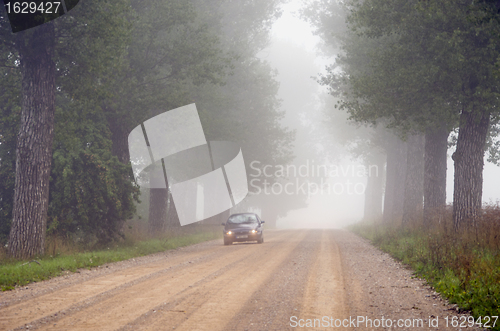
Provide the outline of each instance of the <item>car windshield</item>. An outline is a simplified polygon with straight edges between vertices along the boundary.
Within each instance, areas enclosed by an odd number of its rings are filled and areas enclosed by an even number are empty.
[[[237,214],[239,215],[234,215],[229,218],[227,222],[232,224],[251,223],[256,223],[258,222],[256,216],[251,214]]]

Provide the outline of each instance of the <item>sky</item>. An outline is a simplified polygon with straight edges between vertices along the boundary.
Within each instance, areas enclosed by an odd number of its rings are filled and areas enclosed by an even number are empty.
[[[283,15],[273,24],[272,33],[273,37],[291,42],[296,45],[302,47],[308,51],[314,52],[316,45],[319,41],[319,37],[313,35],[312,30],[308,23],[302,20],[299,16],[297,12],[302,6],[303,1],[293,0],[283,6]]]
[[[328,131],[325,125],[321,124],[323,115],[318,102],[320,95],[325,93],[325,89],[319,86],[311,77],[323,72],[325,67],[332,59],[323,58],[316,53],[316,46],[319,41],[319,37],[313,35],[311,27],[299,17],[298,11],[304,1],[298,0],[292,0],[283,6],[283,14],[273,25],[271,43],[268,48],[261,52],[260,57],[270,62],[273,67],[278,70],[278,80],[280,84],[280,97],[283,101],[282,108],[287,112],[283,124],[297,131],[294,151],[296,155],[295,165],[305,164],[309,160],[316,160],[317,164],[324,162],[321,156],[310,152],[317,147],[317,140],[328,139]],[[309,198],[307,208],[290,211],[287,216],[278,221],[278,227],[311,227],[316,228],[341,227],[361,219],[363,215],[363,205],[364,199],[362,195],[333,194],[335,195],[314,195]],[[500,167],[485,162],[483,190],[483,202],[496,202],[500,197]],[[447,194],[447,201],[451,203],[453,196],[453,162],[451,158],[453,148],[448,151]],[[357,166],[355,162],[345,158],[340,161],[339,165],[345,168]],[[357,178],[358,183],[365,181]]]

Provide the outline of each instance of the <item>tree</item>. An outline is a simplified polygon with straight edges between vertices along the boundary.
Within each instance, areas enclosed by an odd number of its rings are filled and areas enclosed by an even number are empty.
[[[52,156],[51,154],[54,126],[56,65],[53,60],[55,49],[55,29],[53,23],[47,23],[34,29],[19,33],[16,44],[19,55],[20,67],[22,75],[22,93],[21,122],[17,138],[16,155],[16,177],[13,203],[12,224],[9,239],[9,253],[16,258],[25,258],[44,253],[47,212],[48,208],[49,180]]]
[[[436,21],[442,20],[442,14],[446,13],[447,23],[446,29],[439,29],[440,37],[448,39],[452,56],[448,60],[450,64],[449,69],[457,70],[460,84],[454,92],[459,100],[459,132],[456,151],[453,156],[455,164],[455,171],[453,209],[453,218],[456,230],[476,225],[481,210],[482,200],[482,176],[484,155],[491,116],[497,112],[499,91],[497,74],[498,70],[496,64],[500,55],[498,34],[500,27],[497,20],[490,19],[484,20],[484,16],[490,16],[498,11],[494,3],[490,2],[469,3],[464,1],[458,5],[450,1],[440,2],[435,1],[428,4],[424,9],[431,13],[430,18]]]
[[[355,120],[359,121],[376,122],[381,120],[389,127],[395,129],[398,135],[411,140],[415,133],[424,131],[426,126],[432,126],[433,122],[428,120],[438,112],[421,110],[435,108],[432,94],[425,95],[429,89],[422,84],[420,79],[429,79],[424,56],[419,56],[419,52],[410,47],[418,42],[413,40],[406,45],[405,35],[391,29],[391,25],[398,25],[399,13],[387,8],[386,3],[373,10],[360,5],[357,12],[350,17],[351,27],[355,32],[348,35],[344,43],[347,54],[338,60],[345,68],[349,68],[347,74],[340,77],[344,84],[348,84],[349,88],[344,94],[343,107],[349,110]],[[390,172],[394,169],[396,174],[403,174],[399,167],[389,164],[402,157],[396,157],[397,151],[389,148],[388,155],[386,197],[386,207],[390,209],[392,197],[405,197],[397,204],[397,218],[407,220],[413,212],[421,208],[422,200],[414,195],[421,190],[420,185],[423,181],[423,171],[419,166],[415,167],[415,160],[408,158],[406,176],[407,180],[402,191],[409,194],[396,193],[394,196],[390,191],[394,181]],[[437,164],[446,170],[446,150],[443,150],[444,162]],[[427,162],[433,162],[432,154],[427,153]],[[435,143],[435,139],[427,139],[429,147]],[[410,145],[408,156],[415,156]],[[406,8],[412,4],[404,3],[399,7]],[[385,214],[386,218],[393,213],[389,209]],[[389,17],[389,22],[379,19],[382,17]],[[406,182],[402,177],[396,183]],[[431,197],[427,197],[426,201],[429,202]],[[445,145],[447,134],[444,140]]]
[[[404,196],[403,215],[402,220],[403,224],[414,224],[421,221],[423,217],[424,175],[424,135],[419,134],[409,136],[407,144],[408,145],[407,154],[407,165],[405,183],[404,185],[405,189]]]
[[[220,29],[221,47],[228,52],[232,52],[237,57],[232,66],[231,74],[226,77],[224,85],[204,84],[192,90],[206,135],[208,141],[224,140],[235,142],[241,146],[246,166],[249,171],[251,161],[258,161],[267,165],[288,164],[293,159],[291,144],[293,140],[293,132],[283,127],[281,121],[285,113],[280,110],[281,103],[277,96],[279,88],[276,78],[277,73],[273,71],[269,64],[256,56],[266,46],[271,25],[280,14],[279,5],[282,1],[278,0],[269,1],[260,0],[239,2],[223,1],[219,2],[201,1],[203,9],[213,14],[204,16],[211,25]],[[270,197],[258,197],[249,195],[247,198],[251,206],[260,208],[267,221],[273,222],[278,215],[284,215],[284,211],[277,211],[272,208],[278,206],[267,204]],[[287,202],[278,204],[287,210],[302,205],[294,198]],[[263,185],[265,177],[261,177],[258,185]],[[276,179],[267,178],[271,182]],[[248,177],[249,181],[256,178]]]
[[[474,224],[481,206],[481,186],[482,162],[490,115],[496,109],[497,91],[495,62],[497,61],[498,23],[491,13],[496,10],[490,2],[475,3],[446,1],[353,1],[348,3],[350,32],[343,42],[343,55],[336,61],[344,68],[344,73],[337,74],[332,68],[325,82],[335,87],[339,81],[350,88],[344,90],[343,107],[349,110],[355,120],[372,122],[382,118],[405,135],[411,131],[427,132],[426,169],[437,171],[430,176],[440,179],[435,181],[427,179],[424,192],[427,212],[432,207],[442,208],[445,198],[442,181],[445,168],[443,146],[450,130],[458,124],[461,137],[457,143],[454,203],[454,219],[457,230],[463,224]],[[366,60],[361,64],[358,59],[364,56]]]
[[[364,211],[364,220],[374,221],[379,221],[383,215],[383,209],[384,181],[385,165],[386,157],[384,153],[376,152],[366,157],[365,167],[366,165],[369,170],[371,166],[375,166],[377,171],[374,173],[368,172],[365,194]]]
[[[265,39],[271,23],[276,15],[276,5],[280,1],[254,1],[236,4],[228,1],[150,1],[146,7],[139,1],[131,1],[137,16],[133,29],[125,67],[113,75],[119,77],[113,89],[115,95],[104,104],[113,141],[113,152],[124,164],[129,162],[127,143],[128,132],[143,121],[164,111],[195,102],[208,140],[228,140],[242,144],[246,161],[250,155],[273,155],[278,158],[283,151],[280,138],[271,137],[277,130],[280,114],[273,112],[278,105],[275,95],[277,88],[269,67],[255,58],[260,42]],[[149,228],[151,233],[161,233],[179,225],[171,194],[164,189],[152,189],[149,195]],[[269,145],[270,151],[257,149],[249,142],[249,138],[255,139],[255,133],[245,124],[254,121],[257,128],[262,128],[261,142]],[[239,16],[246,19],[235,20]]]
[[[364,196],[364,215],[363,219],[367,221],[375,221],[380,222],[383,218],[383,205],[385,185],[386,162],[387,156],[391,151],[387,144],[387,140],[391,138],[383,124],[375,125],[365,125],[349,120],[349,115],[344,111],[335,106],[335,100],[332,96],[328,96],[324,103],[325,115],[331,128],[331,139],[337,144],[343,147],[352,158],[362,162],[368,170],[366,188]],[[339,150],[334,150],[338,157]]]
[[[122,31],[126,23],[126,19],[124,2],[116,2],[112,5],[104,1],[99,3],[89,2],[82,4],[61,18],[29,30],[14,34],[9,31],[4,12],[0,18],[2,22],[0,32],[3,44],[8,50],[2,54],[15,59],[15,66],[21,73],[22,78],[21,99],[21,122],[17,136],[16,157],[16,177],[13,203],[12,222],[9,241],[9,251],[15,258],[24,258],[43,253],[49,201],[49,180],[52,156],[52,143],[54,132],[54,118],[56,91],[78,94],[78,87],[85,84],[75,79],[71,85],[68,78],[78,71],[78,66],[91,65],[83,70],[94,69],[98,71],[107,67],[113,59],[112,53],[119,54],[120,43],[123,39],[114,33]],[[100,50],[85,60],[78,50],[85,47],[89,50]],[[105,32],[108,39],[103,38],[109,44],[102,44],[102,39],[97,38],[96,29],[101,33]],[[84,46],[79,44],[86,40],[94,41]],[[91,78],[98,80],[99,75]]]
[[[424,141],[424,179],[423,183],[424,195],[424,208],[423,212],[424,222],[429,224],[431,220],[437,218],[439,222],[444,216],[446,201],[446,183],[447,161],[447,155],[449,131],[444,125],[437,128],[430,128],[426,131]]]
[[[404,212],[405,183],[407,168],[407,144],[398,137],[392,134],[387,141],[386,149],[387,153],[386,180],[385,194],[384,199],[383,218],[384,222],[388,223],[401,220]]]
[[[215,31],[203,21],[201,14],[192,1],[182,1],[178,0],[160,1],[155,0],[150,2],[131,1],[135,19],[133,23],[130,42],[123,67],[117,69],[112,76],[117,77],[112,86],[113,95],[102,103],[112,135],[113,152],[123,164],[129,165],[128,134],[135,127],[146,120],[161,113],[193,102],[193,89],[202,83],[221,84],[232,59],[221,48],[220,43]],[[162,233],[166,226],[168,193],[166,189],[151,189],[149,197],[150,218],[150,233]],[[130,171],[129,178],[133,176]]]

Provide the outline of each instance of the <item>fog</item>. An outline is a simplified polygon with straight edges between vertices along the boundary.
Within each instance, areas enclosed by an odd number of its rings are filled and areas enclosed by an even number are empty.
[[[312,78],[323,72],[328,60],[317,53],[318,37],[314,36],[309,25],[299,18],[297,11],[300,7],[302,1],[292,1],[283,7],[283,16],[273,25],[271,45],[260,54],[261,58],[267,60],[278,71],[277,79],[280,83],[279,96],[282,101],[282,108],[286,113],[282,123],[296,131],[294,146],[295,159],[293,163],[296,167],[305,166],[310,169],[321,165],[347,172],[358,166],[359,162],[353,161],[343,148],[333,140],[328,123],[325,118],[321,98],[333,98]],[[346,183],[366,185],[365,178],[345,176],[341,173],[324,179],[332,187],[332,191],[314,194],[314,190],[308,194],[307,207],[289,211],[287,215],[277,220],[277,228],[339,228],[363,218],[363,194],[340,193],[342,186],[347,190]],[[340,186],[333,193],[333,187],[336,183]]]
[[[5,66],[1,66],[0,120],[0,245],[8,242],[13,224],[45,224],[57,234],[89,234],[88,243],[114,241],[126,227],[154,236],[191,223],[219,224],[234,212],[255,211],[273,228],[339,228],[363,219],[403,220],[404,208],[409,219],[414,210],[421,210],[425,180],[428,210],[441,210],[445,202],[453,202],[455,148],[446,142],[467,141],[467,135],[458,135],[459,118],[470,116],[466,108],[475,103],[461,100],[469,94],[461,91],[454,75],[462,66],[460,58],[449,68],[443,64],[452,57],[433,54],[413,28],[406,31],[408,39],[394,40],[360,35],[344,24],[346,13],[341,1],[263,0],[245,2],[197,0],[192,2],[144,2],[133,0],[133,7],[123,2],[108,3],[114,10],[97,10],[90,2],[83,2],[71,13],[39,28],[52,52],[39,51],[41,43],[37,34],[14,34],[8,25],[9,15],[0,16]],[[474,194],[475,210],[481,210],[478,183],[483,177],[482,202],[498,203],[500,167],[486,162],[483,173],[479,172],[482,148],[478,145],[456,153],[456,161],[473,154],[475,163],[464,162],[454,205],[467,210],[468,203],[456,201]],[[482,140],[490,128],[493,137],[500,135],[497,96],[482,93],[492,114],[483,112]],[[43,143],[44,166],[26,157],[21,168],[20,148],[34,139]],[[27,135],[32,125],[19,119],[36,120],[29,112],[45,117],[52,129]],[[33,182],[46,193],[32,197],[34,204],[24,206],[14,194],[34,193]],[[483,69],[489,73],[482,89],[495,88],[497,67],[492,63]],[[216,147],[221,140],[237,146],[223,162]],[[383,5],[378,16],[358,21],[361,27],[384,22]],[[391,47],[404,43],[411,56],[399,56]],[[31,176],[35,170],[48,174],[43,181]],[[473,77],[477,68],[473,66],[459,75]],[[28,75],[26,67],[54,82]],[[24,90],[37,82],[43,83],[41,89]],[[407,60],[415,54],[422,57],[416,62]],[[443,67],[443,74],[428,69]],[[463,49],[450,47],[450,55]],[[436,94],[435,83],[445,89]],[[38,215],[36,219],[25,219],[24,215]],[[423,146],[424,131],[429,144]],[[43,98],[49,91],[54,98]],[[423,26],[417,18],[415,27]],[[67,34],[54,33],[66,29]]]
[[[345,170],[363,165],[360,161],[355,159],[330,134],[333,129],[325,116],[325,112],[332,109],[325,109],[322,99],[333,97],[312,78],[318,76],[332,60],[322,55],[318,48],[321,39],[313,34],[310,25],[299,17],[298,11],[303,1],[293,0],[283,6],[283,15],[273,24],[271,44],[258,55],[278,71],[276,79],[280,82],[279,96],[282,101],[281,108],[287,113],[281,123],[296,131],[294,146],[295,159],[293,165],[299,167],[313,162],[317,165],[335,166]],[[364,194],[333,192],[320,194],[308,194],[306,208],[295,209],[292,205],[286,216],[277,220],[277,228],[339,228],[363,219]],[[500,195],[500,167],[487,162],[485,157],[483,192],[483,202],[488,203],[498,202]],[[447,202],[451,204],[453,199],[453,162],[450,157],[456,147],[451,147],[448,151],[447,192]],[[366,177],[357,176],[351,177],[341,174],[332,178],[325,179],[331,184],[351,182],[354,184],[366,186]],[[356,130],[356,127],[346,122],[344,126],[351,126],[346,130]]]

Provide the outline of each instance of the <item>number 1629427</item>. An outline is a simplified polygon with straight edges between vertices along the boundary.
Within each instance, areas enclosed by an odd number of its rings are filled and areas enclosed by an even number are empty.
[[[59,9],[61,5],[61,2],[52,2],[48,1],[34,2],[35,1],[27,2],[7,2],[6,0],[5,7],[8,14],[14,13],[15,14],[38,14],[36,13],[45,14],[52,14],[59,13]]]

